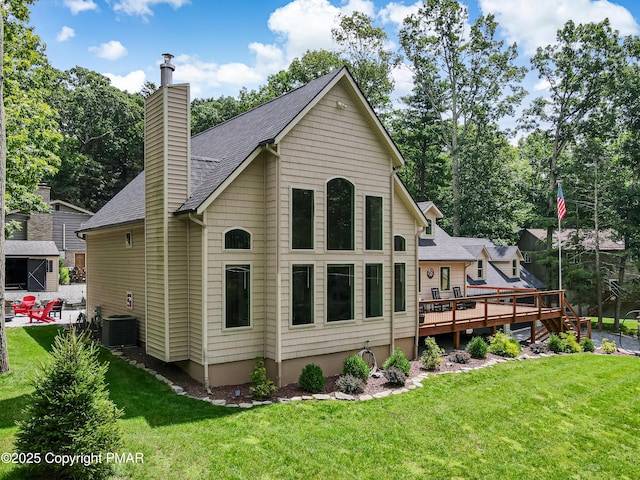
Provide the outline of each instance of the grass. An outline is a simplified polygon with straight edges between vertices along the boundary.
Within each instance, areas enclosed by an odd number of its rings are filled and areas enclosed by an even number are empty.
[[[103,351],[103,359],[111,362],[108,379],[112,399],[126,411],[121,423],[125,433],[122,452],[144,453],[144,464],[117,465],[115,478],[154,479],[310,479],[319,478],[350,479],[480,478],[521,479],[640,479],[640,359],[633,357],[605,356],[589,354],[562,355],[521,362],[510,362],[468,373],[433,376],[423,382],[425,387],[401,395],[365,402],[313,402],[278,404],[246,410],[224,408],[172,394],[167,385]],[[14,423],[30,391],[29,378],[37,365],[47,357],[55,326],[8,329],[12,374],[0,377],[0,452],[13,450]],[[23,471],[12,465],[0,464],[0,478],[22,478]]]
[[[639,324],[638,320],[629,318],[627,319],[620,319],[620,329],[623,334],[633,336],[638,336],[638,328]],[[613,318],[603,318],[603,329],[609,331],[613,332],[614,320]],[[595,329],[597,328],[598,317],[590,317],[592,322],[592,328]]]

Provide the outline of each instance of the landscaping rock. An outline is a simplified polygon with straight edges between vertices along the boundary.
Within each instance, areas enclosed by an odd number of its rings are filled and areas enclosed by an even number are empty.
[[[350,401],[355,400],[355,397],[351,395],[341,392],[336,392],[335,394],[335,398],[338,400],[345,400]]]
[[[323,401],[326,400],[330,400],[331,398],[331,396],[326,394],[314,394],[313,397],[314,399]]]
[[[171,390],[175,393],[179,394],[184,393],[184,389],[181,387],[177,385],[172,385],[171,388]]]

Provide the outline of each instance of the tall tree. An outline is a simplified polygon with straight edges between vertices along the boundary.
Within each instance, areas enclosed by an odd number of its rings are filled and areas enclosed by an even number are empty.
[[[0,23],[0,221],[3,228],[0,234],[0,300],[2,307],[2,311],[0,321],[0,375],[10,371],[10,367],[5,329],[5,251],[5,236],[4,232],[5,216],[6,169],[6,160],[7,156],[6,147],[6,138],[5,115],[3,95],[4,75],[4,34],[5,12],[2,7]]]
[[[556,193],[560,159],[563,151],[575,141],[577,135],[589,126],[588,121],[591,115],[602,107],[603,99],[616,81],[623,58],[621,42],[617,31],[612,31],[608,20],[595,24],[575,25],[573,21],[569,21],[558,31],[555,43],[544,48],[538,48],[537,52],[531,59],[531,64],[538,73],[539,78],[548,85],[549,95],[535,100],[530,108],[525,111],[523,126],[527,128],[537,128],[545,131],[553,143],[553,150],[549,159],[545,175],[547,179],[547,217],[553,217],[555,213]],[[547,229],[547,241],[550,248],[552,243],[553,222],[549,222]]]
[[[64,136],[61,155],[62,163],[58,174],[50,176],[49,180],[55,195],[79,206],[95,211],[100,208],[143,169],[143,125],[144,115],[142,95],[126,93],[112,86],[109,79],[100,74],[81,67],[76,67],[65,72],[58,72],[56,88],[51,97],[51,101],[60,114],[59,127]]]
[[[240,104],[238,100],[230,96],[220,96],[219,98],[195,99],[191,102],[191,134],[195,135],[223,122],[241,113]]]
[[[386,33],[383,28],[374,26],[372,17],[357,11],[348,16],[340,15],[337,27],[332,29],[332,37],[340,46],[341,53],[356,81],[374,110],[382,116],[391,106],[390,96],[394,88],[394,82],[390,72],[401,62],[399,56],[393,53]]]
[[[519,84],[525,73],[525,69],[514,65],[517,54],[516,45],[505,46],[504,42],[495,39],[497,24],[493,16],[480,16],[468,31],[467,27],[468,15],[467,7],[454,0],[424,0],[418,12],[406,18],[399,34],[401,46],[414,74],[414,81],[419,83],[437,116],[441,146],[446,149],[451,159],[453,214],[453,233],[458,236],[461,225],[461,168],[465,150],[471,151],[475,148],[474,139],[481,138],[473,130],[493,129],[498,120],[514,113],[514,106],[520,102],[525,93]]]

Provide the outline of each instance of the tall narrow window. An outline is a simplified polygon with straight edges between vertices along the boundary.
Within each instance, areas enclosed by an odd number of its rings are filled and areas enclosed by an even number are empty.
[[[225,328],[245,327],[250,325],[250,265],[227,265],[225,269]]]
[[[313,265],[292,265],[292,325],[304,325],[314,323],[314,297],[313,293],[314,289],[314,269]]]
[[[314,249],[314,191],[294,188],[292,192],[291,232],[292,238],[292,249]]]
[[[365,209],[366,217],[365,221],[366,225],[365,242],[365,250],[383,250],[383,233],[382,229],[383,221],[383,201],[382,197],[366,196],[365,201]]]
[[[450,290],[450,267],[441,267],[440,270],[440,288],[442,291],[446,291]]]
[[[365,314],[366,318],[381,317],[383,314],[383,268],[382,264],[367,264],[365,273],[366,277],[365,282]]]
[[[402,252],[406,251],[406,241],[404,237],[399,235],[395,235],[394,238],[394,251],[398,252]]]
[[[518,261],[517,259],[513,259],[512,262],[512,277],[515,278],[519,277],[518,266]]]
[[[354,318],[354,265],[327,265],[327,321],[331,322],[343,320],[349,320]]]
[[[234,229],[225,233],[225,249],[250,249],[251,236],[249,232],[241,229]]]
[[[422,290],[422,268],[420,267],[418,267],[418,291],[421,292]]]
[[[341,178],[331,179],[327,184],[327,193],[326,197],[327,207],[327,217],[326,221],[327,239],[327,250],[354,250],[354,187],[352,183],[345,179]]]
[[[406,310],[406,277],[405,272],[406,268],[404,263],[396,263],[394,266],[394,312],[402,312]]]
[[[478,259],[477,264],[477,277],[480,281],[481,280],[484,278],[484,263],[482,259]]]

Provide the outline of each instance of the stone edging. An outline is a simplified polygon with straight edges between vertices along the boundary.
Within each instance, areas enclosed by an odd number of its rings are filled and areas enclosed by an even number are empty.
[[[330,394],[318,394],[299,396],[288,398],[277,398],[276,403],[285,403],[314,400],[321,401],[331,400],[350,401],[366,401],[400,394],[423,387],[422,381],[430,376],[454,373],[464,373],[493,366],[500,363],[525,360],[551,356],[552,355],[542,353],[536,356],[522,355],[516,358],[509,358],[491,359],[480,365],[452,371],[421,373],[408,379],[404,388],[385,390],[372,395],[365,395],[355,396],[339,392],[334,392]],[[257,406],[270,405],[274,403],[273,401],[258,401],[235,403],[228,403],[223,399],[212,399],[208,397],[197,397],[191,396],[181,387],[155,371],[147,367],[143,363],[124,357],[123,352],[118,350],[110,350],[113,355],[124,360],[131,365],[146,371],[160,381],[166,383],[175,394],[210,403],[217,406],[247,409]]]

